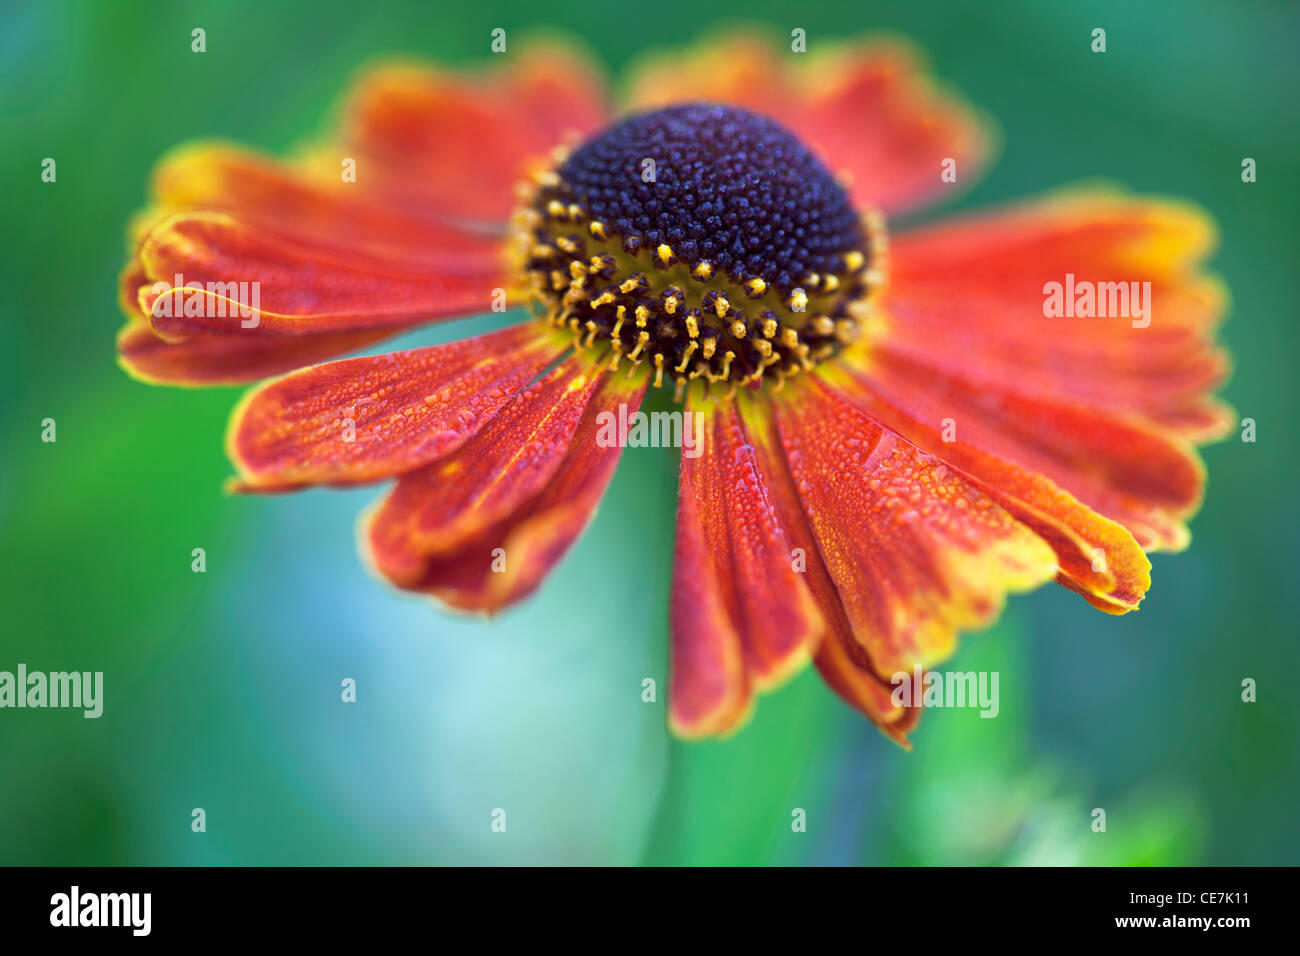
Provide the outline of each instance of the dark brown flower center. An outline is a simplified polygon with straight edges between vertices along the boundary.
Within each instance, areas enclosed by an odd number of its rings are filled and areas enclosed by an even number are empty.
[[[516,221],[516,260],[552,323],[572,329],[580,347],[606,349],[613,364],[649,362],[657,385],[667,376],[681,387],[694,378],[747,385],[779,381],[824,359],[861,334],[872,293],[882,281],[884,234],[878,215],[861,216],[825,166],[792,134],[765,116],[732,107],[692,103],[630,117],[601,132],[534,177]]]

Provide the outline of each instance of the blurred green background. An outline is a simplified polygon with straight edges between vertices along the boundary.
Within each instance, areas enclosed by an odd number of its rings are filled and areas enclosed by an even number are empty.
[[[1300,846],[1297,662],[1297,386],[1300,133],[1295,111],[1297,6],[1287,3],[866,2],[720,6],[668,0],[621,8],[606,2],[349,3],[345,1],[0,4],[5,228],[0,238],[3,469],[0,473],[0,669],[104,670],[105,715],[91,721],[72,711],[0,710],[0,864],[847,863],[1296,863]],[[375,584],[355,556],[354,519],[376,490],[246,499],[223,495],[222,433],[238,390],[182,391],[132,382],[114,365],[115,291],[128,217],[142,204],[152,162],[187,138],[220,136],[279,151],[321,131],[351,71],[378,52],[408,51],[459,63],[484,59],[491,28],[563,27],[587,39],[614,72],[641,49],[680,43],[736,13],[818,41],[881,28],[909,34],[932,56],[935,70],[1001,123],[1002,159],[958,205],[967,209],[1097,176],[1203,203],[1221,223],[1224,245],[1214,264],[1233,290],[1233,313],[1223,332],[1238,368],[1224,395],[1259,427],[1254,445],[1233,439],[1206,449],[1210,487],[1189,553],[1154,558],[1154,589],[1140,612],[1115,620],[1054,586],[1016,600],[993,631],[966,637],[952,667],[1001,672],[1002,716],[982,721],[973,709],[930,713],[905,754],[806,674],[761,702],[754,722],[729,742],[683,745],[665,734],[666,624],[676,463],[666,451],[629,451],[593,526],[535,600],[489,624],[453,618]],[[402,348],[465,334],[462,323],[397,340]],[[342,678],[358,680],[358,703],[339,703]],[[1093,27],[1107,28],[1108,53],[1088,51]],[[190,53],[192,27],[206,28],[208,53]],[[1259,681],[1258,703],[1240,702],[1242,678]],[[40,161],[57,158],[58,183],[40,182]],[[1258,160],[1258,183],[1240,182],[1244,156]],[[191,573],[192,548],[207,548],[207,574]],[[641,702],[642,678],[659,681],[659,702]],[[1107,833],[1091,832],[1091,808],[1107,809]],[[57,419],[57,444],[39,440],[43,418]],[[193,807],[207,810],[207,833],[190,832]],[[492,809],[508,810],[507,833],[491,832]],[[807,811],[807,833],[791,832],[793,809]]]

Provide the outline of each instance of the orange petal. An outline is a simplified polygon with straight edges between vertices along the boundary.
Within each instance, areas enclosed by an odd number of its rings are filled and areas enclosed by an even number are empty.
[[[132,258],[124,268],[119,277],[118,286],[118,297],[119,305],[127,316],[136,324],[141,324],[141,317],[139,313],[139,294],[141,289],[145,288],[150,284],[142,266],[137,258]]]
[[[799,573],[734,401],[698,402],[696,392],[686,404],[686,413],[706,415],[703,447],[682,455],[679,495],[678,546],[672,613],[674,659],[670,719],[674,731],[688,737],[725,732],[745,716],[750,687],[764,691],[786,679],[809,658],[823,631],[820,616]],[[738,645],[743,667],[738,672],[731,654]]]
[[[385,500],[369,528],[368,539],[372,562],[377,570],[399,587],[419,587],[431,559],[452,554],[515,512],[549,485],[569,452],[576,430],[601,382],[600,372],[573,356],[517,395],[459,451],[404,476]]]
[[[410,471],[459,447],[571,344],[535,322],[452,344],[330,363],[299,371],[250,391],[233,413],[227,441],[228,452],[239,473],[239,491],[271,491],[311,484],[351,484],[373,481]]]
[[[1214,345],[1214,328],[1224,309],[1226,294],[1219,283],[1198,274],[1199,264],[1214,245],[1214,225],[1203,212],[1181,204],[1126,196],[1115,191],[1091,189],[1049,197],[998,212],[976,215],[892,237],[884,333],[892,348],[941,372],[960,375],[972,383],[1141,416],[1178,429],[1189,437],[1204,439],[1223,423],[1222,410],[1207,410],[1206,397],[1227,375],[1227,359]],[[1075,283],[1151,282],[1149,310],[1143,319],[1045,316],[1046,284],[1065,284],[1069,274]]]
[[[753,690],[744,658],[743,641],[723,598],[725,585],[717,566],[716,557],[705,535],[696,493],[684,483],[680,484],[670,612],[671,653],[670,728],[681,737],[696,738],[723,733],[741,725],[751,710]]]
[[[366,256],[407,268],[486,272],[500,271],[500,237],[473,233],[405,207],[381,201],[360,182],[344,182],[337,167],[326,172],[300,163],[281,162],[245,149],[217,143],[195,143],[178,148],[161,161],[153,176],[153,193],[157,205],[168,212],[195,211],[226,213],[241,223],[327,249]]]
[[[142,322],[131,321],[120,330],[117,341],[119,361],[129,374],[144,382],[177,386],[209,386],[246,384],[361,349],[391,334],[387,329],[308,336],[261,337],[219,333],[200,333],[177,343],[167,342]]]
[[[1053,578],[1058,568],[1051,549],[988,496],[956,472],[884,428],[815,376],[808,376],[773,398],[782,448],[820,554],[836,586],[855,636],[865,649],[878,676],[886,680],[898,672],[932,665],[952,652],[957,630],[983,627],[997,617],[1007,592],[1027,590]]]
[[[850,191],[861,208],[878,208],[892,214],[907,212],[976,183],[995,150],[991,125],[953,93],[936,88],[928,77],[918,53],[896,40],[837,48],[810,63],[807,98],[798,128],[827,158],[833,169],[848,174]],[[945,181],[943,174],[949,161],[956,176],[955,182]]]
[[[918,55],[901,41],[876,39],[849,43],[814,42],[812,54],[793,53],[788,41],[770,41],[758,34],[732,32],[704,40],[685,55],[654,55],[633,72],[629,98],[636,107],[661,106],[684,100],[706,100],[737,104],[774,117],[802,137],[836,173],[843,174],[858,206],[894,213],[908,211],[958,187],[942,179],[944,160],[955,160],[958,185],[974,183],[993,148],[986,124],[954,95],[937,89],[929,80]]]
[[[1133,534],[1121,524],[1098,513],[1037,469],[1044,468],[1072,479],[1114,503],[1117,496],[1093,479],[1085,452],[1081,452],[1073,474],[1058,452],[1042,450],[1054,441],[1069,451],[1068,438],[1040,425],[1038,432],[1017,423],[1002,435],[996,422],[998,402],[967,393],[960,402],[952,400],[954,382],[941,376],[903,378],[903,366],[882,353],[865,360],[845,352],[845,371],[821,373],[843,394],[874,419],[955,468],[1052,546],[1060,566],[1059,581],[1113,614],[1135,609],[1150,587],[1150,563]],[[1168,457],[1168,442],[1130,428],[1160,450]],[[1140,514],[1140,507],[1128,502],[1129,514]],[[1172,533],[1173,526],[1166,517],[1163,531]]]
[[[909,419],[934,427],[951,420],[950,444],[973,445],[999,459],[1044,476],[1094,510],[1126,526],[1145,550],[1184,548],[1189,538],[1183,520],[1199,507],[1206,473],[1192,445],[1136,416],[1045,398],[997,383],[977,383],[947,369],[939,369],[893,351],[885,343],[859,358],[846,357],[843,367],[854,367],[874,393]],[[889,424],[911,438],[910,432],[899,425]],[[930,450],[946,459],[945,448]]]
[[[529,595],[568,550],[589,521],[618,462],[620,447],[599,440],[603,413],[614,413],[620,404],[635,413],[645,389],[645,375],[631,381],[604,371],[575,355],[528,391],[520,393],[493,421],[453,455],[404,476],[364,523],[363,539],[373,566],[399,586],[431,594],[459,610],[494,612]]]
[[[162,337],[177,341],[203,330],[249,336],[327,334],[385,328],[398,329],[419,323],[489,310],[500,277],[482,273],[447,274],[414,272],[375,259],[300,243],[244,224],[224,213],[179,213],[156,226],[142,241],[138,257],[145,277],[158,284],[141,289],[139,308]],[[185,290],[172,290],[178,276]]]
[[[687,48],[649,52],[629,72],[627,96],[628,105],[635,108],[654,108],[698,100],[739,105],[783,120],[795,113],[802,96],[795,56],[785,57],[776,48],[776,43],[765,34],[748,30],[714,32]]]
[[[1171,408],[1152,411],[1148,413],[1152,421],[1196,444],[1203,444],[1223,438],[1236,426],[1236,412],[1229,406],[1213,398],[1206,398],[1193,401]]]
[[[382,194],[444,214],[469,220],[505,223],[515,204],[514,184],[524,175],[528,161],[542,156],[574,135],[593,131],[608,115],[604,100],[604,81],[585,53],[555,39],[513,48],[501,68],[478,76],[434,70],[421,65],[389,64],[373,68],[360,81],[347,110],[346,125],[337,151],[358,158],[358,179]]]
[[[906,706],[895,705],[892,698],[893,687],[880,678],[873,668],[869,657],[853,636],[846,620],[835,625],[833,634],[828,634],[814,657],[815,666],[825,683],[848,703],[866,716],[888,736],[906,749],[912,748],[907,736],[919,725],[923,709],[919,702]]]
[[[769,402],[760,400],[740,402],[745,427],[777,517],[798,560],[798,568],[816,604],[825,632],[813,660],[826,683],[850,704],[862,712],[895,741],[907,747],[906,736],[920,719],[920,707],[902,707],[891,701],[892,686],[877,675],[865,649],[855,638],[835,583],[822,560],[797,489],[791,476]]]
[[[373,73],[351,116],[363,129],[378,116],[397,123],[395,135],[425,137],[422,156],[402,155],[403,142],[367,141],[353,125],[345,148],[314,152],[306,162],[281,163],[235,148],[205,143],[184,147],[161,162],[154,179],[154,204],[136,219],[131,230],[135,258],[122,278],[121,297],[129,317],[148,321],[171,348],[148,340],[134,324],[120,335],[122,364],[142,379],[189,384],[240,382],[346,352],[378,339],[368,330],[398,330],[412,324],[485,311],[508,284],[502,253],[505,213],[514,202],[513,181],[526,157],[557,144],[566,128],[589,129],[601,118],[600,86],[571,50],[543,43],[512,51],[510,66],[487,79],[438,81],[432,116],[408,109],[424,95],[405,84],[412,71],[386,69]],[[450,222],[447,216],[483,208],[500,210],[496,231]],[[482,110],[501,136],[488,150],[481,128],[456,119]],[[449,208],[432,208],[420,201],[429,188],[450,198]],[[170,292],[170,286],[197,283],[207,288],[202,294]],[[345,183],[340,163],[355,160],[357,181]],[[272,342],[276,335],[314,336],[314,342]],[[512,171],[499,181],[489,175],[495,163]],[[394,181],[384,175],[391,163],[403,171]],[[448,103],[444,94],[451,88],[464,102]],[[230,283],[258,283],[237,290]]]
[[[282,164],[230,147],[199,145],[178,149],[158,166],[154,186],[157,203],[138,216],[132,229],[134,253],[120,281],[120,302],[132,321],[118,338],[121,362],[135,377],[158,383],[200,385],[245,383],[353,351],[416,323],[484,311],[498,288],[506,288],[499,238],[478,235],[377,202],[354,185],[322,181],[303,166]],[[203,294],[172,291],[173,285],[195,282],[205,287]],[[150,338],[143,323],[151,323],[161,339]],[[291,333],[298,341],[275,340]]]

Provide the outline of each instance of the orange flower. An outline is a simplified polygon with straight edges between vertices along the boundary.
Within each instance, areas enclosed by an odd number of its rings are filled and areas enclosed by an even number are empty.
[[[1150,585],[1146,551],[1184,548],[1205,479],[1194,445],[1222,434],[1229,412],[1209,396],[1228,368],[1212,337],[1225,292],[1199,269],[1215,237],[1206,215],[1183,204],[1091,187],[888,237],[884,221],[972,180],[990,151],[989,133],[971,110],[927,81],[913,55],[896,43],[851,44],[820,55],[782,55],[760,38],[733,36],[642,65],[630,85],[631,116],[610,123],[599,76],[579,51],[553,40],[506,55],[502,68],[474,77],[399,64],[369,71],[349,101],[338,140],[287,164],[218,145],[186,148],[162,162],[120,286],[129,321],[118,340],[122,364],[145,381],[186,385],[240,383],[283,375],[250,391],[234,412],[227,441],[242,492],[397,480],[363,525],[366,556],[388,581],[462,609],[493,612],[532,593],[588,523],[617,463],[619,448],[599,435],[609,413],[634,414],[648,388],[660,386],[705,422],[703,446],[682,458],[672,605],[671,727],[686,737],[725,733],[741,724],[754,699],[811,659],[837,692],[903,744],[920,711],[891,700],[891,675],[942,662],[960,631],[991,623],[1007,595],[1055,579],[1110,614],[1135,609]],[[535,321],[455,344],[315,365],[420,324],[486,311],[500,297],[533,307]]]

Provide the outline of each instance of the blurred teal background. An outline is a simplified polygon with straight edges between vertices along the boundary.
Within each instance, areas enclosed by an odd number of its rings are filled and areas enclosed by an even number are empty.
[[[105,715],[92,721],[70,711],[0,710],[0,864],[845,863],[1296,863],[1300,844],[1297,664],[1297,386],[1300,129],[1295,112],[1297,8],[1289,3],[875,3],[739,4],[735,11],[784,33],[803,26],[811,43],[881,28],[909,34],[931,55],[937,72],[1000,122],[1004,152],[989,176],[958,203],[968,209],[1097,176],[1203,203],[1221,223],[1224,244],[1215,262],[1235,299],[1223,336],[1237,360],[1225,397],[1259,424],[1255,445],[1233,439],[1206,449],[1210,491],[1187,554],[1155,557],[1154,589],[1140,612],[1115,620],[1054,586],[1016,600],[993,631],[966,637],[952,667],[1001,672],[1002,716],[982,721],[974,710],[931,712],[907,754],[888,742],[807,674],[761,701],[752,725],[730,741],[687,746],[665,734],[666,625],[676,462],[660,450],[629,451],[593,527],[535,600],[489,624],[454,618],[375,584],[355,556],[354,519],[376,490],[249,499],[224,496],[223,428],[238,390],[182,391],[132,382],[114,365],[115,291],[128,217],[143,204],[150,165],[177,142],[216,135],[279,151],[321,131],[351,71],[378,52],[407,51],[457,63],[483,60],[491,28],[561,27],[586,38],[615,72],[641,49],[683,43],[710,26],[718,6],[668,0],[621,8],[606,2],[346,3],[162,2],[0,4],[5,228],[0,238],[3,469],[0,473],[0,669],[104,670]],[[402,348],[465,334],[463,323],[397,340]],[[1093,27],[1107,28],[1108,53],[1088,51]],[[58,183],[39,182],[44,156],[58,159]],[[339,703],[342,678],[357,679],[358,703]],[[1240,182],[1242,157],[1258,160],[1258,183]],[[206,28],[208,53],[190,53],[192,27]],[[207,574],[190,572],[192,548],[207,548]],[[659,702],[641,702],[642,678],[659,681]],[[1240,702],[1244,677],[1259,681],[1258,703]],[[1090,831],[1092,807],[1107,809],[1107,833]],[[57,419],[58,443],[40,442],[43,418]],[[190,832],[193,807],[207,810],[207,833]],[[791,832],[793,809],[807,810],[807,833]],[[507,833],[490,830],[496,807],[508,811]]]

